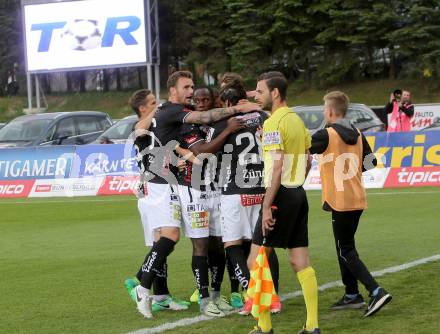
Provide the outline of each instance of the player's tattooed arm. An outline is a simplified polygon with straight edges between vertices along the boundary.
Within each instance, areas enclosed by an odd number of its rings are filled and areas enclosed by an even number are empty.
[[[202,112],[194,111],[188,114],[184,121],[186,123],[205,124],[209,124],[229,117],[234,115],[238,113],[245,113],[261,109],[257,104],[248,102],[246,103],[240,104],[233,107],[223,108],[217,108]]]
[[[205,124],[209,124],[234,115],[238,112],[235,108],[216,108],[208,111],[200,112],[195,111],[190,113],[185,119],[185,123]]]

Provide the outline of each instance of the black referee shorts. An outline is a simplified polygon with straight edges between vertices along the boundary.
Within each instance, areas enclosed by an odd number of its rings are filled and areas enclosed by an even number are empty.
[[[265,245],[269,247],[282,248],[289,248],[308,247],[308,214],[309,208],[306,194],[303,187],[293,188],[287,188],[281,185],[273,203],[278,209],[274,217],[276,220],[273,230],[268,233]],[[262,212],[260,209],[260,214],[253,235],[253,243],[259,245],[263,245],[262,220]]]

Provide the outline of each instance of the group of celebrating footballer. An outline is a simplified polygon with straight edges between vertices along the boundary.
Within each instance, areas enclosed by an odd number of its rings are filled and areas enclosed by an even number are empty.
[[[147,318],[153,318],[153,312],[166,309],[185,310],[190,304],[171,296],[167,284],[167,258],[172,252],[180,237],[181,228],[192,243],[193,248],[191,265],[197,288],[190,300],[199,303],[201,313],[213,317],[220,317],[237,308],[242,315],[250,314],[253,301],[245,295],[250,279],[250,271],[261,246],[265,245],[275,289],[278,294],[279,266],[275,248],[287,248],[290,264],[301,285],[308,317],[300,333],[318,334],[318,287],[315,272],[310,263],[308,252],[308,204],[303,185],[311,165],[310,154],[317,153],[324,161],[320,166],[323,190],[323,208],[332,212],[332,222],[342,279],[346,289],[344,296],[331,307],[335,309],[363,308],[365,303],[358,290],[357,281],[363,283],[370,293],[370,302],[364,316],[372,315],[391,299],[391,295],[378,285],[359,257],[355,247],[354,237],[361,214],[366,207],[365,191],[361,180],[362,172],[368,164],[363,163],[373,155],[365,137],[344,118],[348,105],[348,98],[343,92],[332,92],[324,96],[324,114],[329,127],[314,134],[312,138],[299,117],[286,103],[288,80],[279,72],[266,72],[258,78],[255,92],[246,92],[242,79],[238,74],[228,73],[223,76],[218,94],[207,86],[194,90],[193,75],[187,71],[178,71],[171,74],[167,82],[169,101],[157,106],[153,93],[146,89],[135,92],[128,102],[140,119],[135,126],[134,141],[141,178],[138,206],[144,228],[146,244],[151,247],[135,278],[126,280],[125,284],[140,313]],[[273,333],[269,311],[260,315],[258,324],[251,333]],[[353,170],[351,177],[337,178],[345,173],[336,173],[335,168],[341,168],[338,159],[327,159],[331,155],[346,154],[353,158],[341,166]],[[231,293],[229,298],[222,296],[220,290],[226,267],[230,278]],[[281,300],[276,294],[271,301],[270,312],[277,313],[281,311]],[[249,94],[257,103],[247,101]],[[376,164],[374,157],[369,165]]]

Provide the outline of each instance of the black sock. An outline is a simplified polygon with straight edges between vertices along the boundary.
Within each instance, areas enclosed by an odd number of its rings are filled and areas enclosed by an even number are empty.
[[[208,258],[208,262],[211,275],[211,289],[214,291],[220,291],[223,280],[226,262],[224,247],[224,245],[221,237],[211,236],[209,238]]]
[[[245,258],[246,260],[249,256],[252,243],[252,241],[250,240],[243,240],[242,243],[241,247],[244,253]]]
[[[269,255],[268,260],[274,285],[275,290],[278,295],[279,283],[279,264],[277,255],[274,248]]]
[[[238,293],[239,291],[239,283],[238,279],[235,274],[234,268],[228,258],[226,258],[226,264],[230,281],[230,285],[231,293]]]
[[[153,287],[154,295],[159,295],[157,296],[164,295],[170,295],[167,283],[167,265],[166,260],[161,269],[156,272],[156,275],[153,281]]]
[[[161,237],[153,246],[150,251],[141,269],[142,269],[141,285],[147,289],[151,289],[154,277],[155,277],[158,271],[162,269],[167,257],[173,250],[176,243],[172,240],[164,237]]]
[[[222,252],[216,251],[208,251],[208,259],[209,267],[211,274],[211,289],[215,291],[220,291],[223,278],[225,270],[225,254],[222,248]]]
[[[147,253],[147,254],[140,267],[136,275],[136,277],[139,281],[140,282],[142,278],[142,269],[143,265],[147,262],[148,257],[150,253]],[[155,240],[153,243],[153,247],[156,243],[156,242]]]
[[[144,260],[143,260],[142,264],[139,269],[136,275],[136,277],[140,283],[142,279],[142,267],[147,261],[149,254],[150,253],[147,253]]]
[[[199,291],[201,298],[205,298],[209,297],[209,275],[208,260],[207,256],[192,256],[192,268],[196,282],[196,286]]]
[[[248,288],[250,278],[250,274],[249,270],[247,266],[247,262],[242,248],[238,245],[234,245],[226,248],[226,255],[233,268],[235,274],[238,280],[244,289]]]

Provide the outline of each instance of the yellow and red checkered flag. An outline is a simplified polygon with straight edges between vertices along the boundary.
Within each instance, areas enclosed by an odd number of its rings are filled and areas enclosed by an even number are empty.
[[[258,320],[262,312],[269,310],[273,298],[276,294],[267,257],[265,247],[261,246],[253,269],[252,269],[250,274],[251,278],[247,292],[248,296],[253,299],[252,311],[251,312],[254,318]]]

